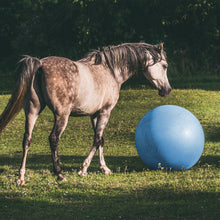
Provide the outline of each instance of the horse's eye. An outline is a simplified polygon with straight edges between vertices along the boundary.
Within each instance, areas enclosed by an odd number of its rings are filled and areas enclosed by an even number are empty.
[[[168,67],[168,65],[164,64],[163,67],[165,69],[169,68]]]

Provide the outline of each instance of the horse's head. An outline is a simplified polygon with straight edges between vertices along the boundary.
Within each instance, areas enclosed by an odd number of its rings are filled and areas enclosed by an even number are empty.
[[[171,87],[168,80],[167,76],[167,72],[168,64],[166,60],[166,55],[164,51],[163,50],[163,43],[159,43],[161,44],[154,46],[155,49],[160,56],[159,55],[159,59],[155,60],[155,56],[154,58],[151,54],[149,57],[149,61],[147,62],[147,66],[146,70],[144,74],[147,79],[158,89],[160,97],[161,96],[168,96],[171,91]]]

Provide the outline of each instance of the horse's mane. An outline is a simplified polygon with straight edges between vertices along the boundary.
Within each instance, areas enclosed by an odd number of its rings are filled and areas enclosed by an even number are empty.
[[[162,59],[161,50],[158,49],[158,46],[148,44],[144,43],[126,43],[116,46],[110,46],[104,47],[100,50],[97,50],[93,51],[86,55],[87,56],[81,60],[84,61],[94,61],[93,65],[97,65],[101,64],[106,65],[114,74],[114,69],[118,69],[122,71],[125,70],[137,74],[139,71],[144,69],[149,58],[149,54],[151,55],[154,61],[154,63],[158,62]],[[162,51],[162,52],[165,58],[167,56],[166,55],[164,51]]]

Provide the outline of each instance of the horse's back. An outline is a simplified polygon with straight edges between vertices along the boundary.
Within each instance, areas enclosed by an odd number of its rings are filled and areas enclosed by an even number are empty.
[[[114,105],[118,97],[117,97],[113,97],[113,92],[117,96],[117,85],[112,77],[104,67],[98,66],[92,66],[88,64],[80,62],[75,62],[66,58],[58,57],[48,57],[41,60],[42,66],[42,77],[41,85],[46,103],[51,109],[53,111],[59,114],[86,115],[92,115],[103,107],[103,105]]]

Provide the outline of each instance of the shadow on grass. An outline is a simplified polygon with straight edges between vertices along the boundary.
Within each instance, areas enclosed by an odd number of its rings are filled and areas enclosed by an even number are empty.
[[[212,124],[208,123],[204,125],[204,127],[205,137],[206,141],[216,142],[220,142],[220,123],[216,123],[211,125]]]
[[[125,156],[105,156],[106,163],[109,167],[114,173],[137,172],[141,172],[148,169],[147,167],[138,156],[127,157]],[[26,168],[33,170],[39,170],[37,171],[48,169],[52,171],[52,161],[50,155],[29,155],[27,160],[27,164]],[[61,155],[60,157],[61,163],[61,167],[64,172],[72,172],[75,170],[79,170],[85,158],[86,157],[80,156],[71,156]],[[14,169],[19,169],[21,161],[22,155],[18,156],[19,155],[13,156],[2,155],[0,158],[0,166],[8,165]],[[219,167],[220,156],[216,155],[212,156],[208,155],[209,156],[201,156],[200,161],[194,166],[204,167],[208,166]],[[99,166],[99,160],[98,156],[94,156],[94,157],[88,171],[92,173],[100,171]],[[0,173],[4,172],[3,168]]]
[[[127,172],[131,171],[142,172],[146,167],[143,163],[139,157],[135,157],[113,156],[105,156],[106,163],[113,172]],[[52,162],[51,155],[30,155],[32,154],[28,155],[26,167],[28,169],[37,170],[41,170],[48,169],[52,171]],[[64,172],[66,171],[70,172],[75,170],[79,170],[82,165],[82,164],[86,157],[84,156],[72,156],[60,155],[61,167]],[[2,166],[6,165],[14,168],[15,169],[19,169],[22,157],[22,153],[20,153],[20,155],[17,154],[13,156],[1,155],[0,158],[0,166]],[[88,170],[88,172],[95,172],[100,171],[99,166],[99,160],[98,156],[94,156],[94,157]]]
[[[0,191],[1,217],[3,219],[31,219],[59,219],[93,219],[97,220],[102,219],[157,219],[217,219],[219,215],[218,193],[196,192],[191,191],[177,192],[172,187],[156,186],[148,186],[138,189],[133,192],[124,192],[119,188],[117,194],[105,193],[105,189],[100,189],[100,191],[92,191],[94,186],[89,187],[91,190],[89,192],[88,185],[80,187],[87,187],[80,193],[75,193],[72,191],[65,193],[66,191],[70,190],[69,185],[62,185],[62,191],[45,192],[45,195],[41,198],[37,197],[29,199],[19,194],[8,194]],[[72,187],[78,187],[73,185]]]

